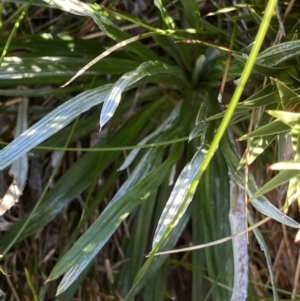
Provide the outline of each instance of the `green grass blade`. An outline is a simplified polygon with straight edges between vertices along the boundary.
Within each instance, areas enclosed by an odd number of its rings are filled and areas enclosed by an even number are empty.
[[[0,67],[1,67],[5,56],[6,56],[7,53],[11,43],[16,33],[18,28],[19,28],[20,24],[25,16],[28,10],[34,1],[32,0],[30,0],[25,7],[20,16],[15,24],[11,33],[7,41],[0,58]]]
[[[157,129],[140,141],[137,145],[137,146],[141,146],[146,144],[148,141],[161,133],[171,127],[172,123],[178,118],[180,111],[181,106],[181,102],[173,109],[168,117]],[[118,170],[123,170],[129,167],[130,165],[137,156],[141,148],[136,148],[131,151],[124,162],[120,167]]]
[[[199,194],[200,198],[193,201],[200,202],[200,212],[199,216],[201,223],[201,229],[203,237],[203,243],[214,241],[231,235],[230,225],[228,218],[230,207],[230,193],[228,169],[221,152],[217,150],[215,158],[209,166],[198,186]],[[216,300],[229,300],[231,295],[230,291],[226,287],[232,287],[233,277],[233,267],[232,246],[231,242],[226,242],[225,244],[212,246],[204,250],[205,258],[205,266],[207,271],[204,275],[209,277],[210,286],[205,291],[205,298],[202,300],[209,300],[209,298]],[[221,282],[225,287],[220,287]]]
[[[276,110],[268,110],[267,113],[279,120],[283,123],[290,127],[292,129],[298,131],[300,131],[300,114],[298,113],[289,112]]]
[[[79,58],[70,57],[52,56],[41,57],[37,56],[33,57],[19,57],[11,56],[4,59],[3,65],[0,69],[1,82],[0,87],[15,86],[16,82],[20,85],[35,85],[38,79],[39,84],[63,84],[66,80],[80,69],[81,69],[92,59],[91,57]],[[139,63],[132,60],[126,59],[105,58],[87,70],[76,82],[86,82],[96,76],[104,76],[108,74],[113,75],[131,71],[139,66]],[[61,88],[61,92],[65,91]]]
[[[300,170],[284,170],[280,172],[277,175],[269,181],[259,189],[257,189],[255,193],[250,197],[253,199],[258,198],[264,194],[281,185],[291,180],[291,179],[300,175]]]
[[[294,40],[296,41],[291,41],[285,42],[269,47],[265,50],[260,53],[257,58],[257,63],[263,65],[273,67],[271,66],[276,66],[283,62],[295,57],[297,57],[300,53],[300,45],[299,40]]]
[[[154,0],[154,4],[160,11],[162,19],[167,27],[167,28],[171,29],[175,29],[175,23],[173,19],[169,14],[165,6],[165,0]]]
[[[134,277],[138,271],[142,264],[144,260],[144,254],[146,254],[146,248],[147,248],[149,232],[152,225],[152,216],[155,209],[157,194],[155,190],[147,201],[141,204],[137,215],[132,226],[132,229],[126,250],[125,258],[131,258],[128,262],[124,263],[116,281],[117,283],[117,288],[120,294],[123,296],[129,291],[133,281]]]
[[[77,0],[43,0],[41,1],[53,8],[56,8],[69,13],[76,15],[90,17],[94,14],[93,9],[87,4],[81,1]]]
[[[126,41],[133,38],[126,33],[121,30],[111,22],[104,16],[102,12],[101,7],[96,6],[95,9],[96,13],[93,17],[94,21],[105,34],[112,39],[118,42]],[[145,45],[139,42],[136,42],[133,44],[130,43],[126,45],[126,50],[129,50],[140,58],[144,60],[162,61],[165,62],[166,60],[158,55],[153,51]]]
[[[188,0],[190,1],[181,0],[182,6],[183,6],[184,14],[186,17],[191,27],[195,28],[197,32],[200,32],[201,28],[202,29],[200,12],[198,6],[198,4],[196,0]]]
[[[259,127],[253,131],[238,138],[239,141],[245,140],[251,138],[263,136],[272,135],[282,133],[287,131],[291,129],[290,127],[281,121],[279,120],[275,120],[263,126]]]
[[[247,109],[251,108],[251,109],[269,105],[274,104],[279,104],[280,102],[280,100],[277,92],[270,92],[272,93],[256,98],[252,98],[251,100],[247,100],[242,102],[237,105],[237,108],[247,108]]]

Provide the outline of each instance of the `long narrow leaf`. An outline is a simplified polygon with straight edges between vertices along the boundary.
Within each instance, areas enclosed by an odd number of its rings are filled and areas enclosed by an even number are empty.
[[[207,151],[207,147],[204,145],[197,151],[190,163],[185,166],[177,180],[170,197],[165,207],[158,224],[155,235],[153,239],[152,248],[154,249],[163,236],[175,226],[182,216],[189,204],[193,197],[194,193],[195,180],[195,176],[200,168]]]
[[[156,136],[161,132],[167,129],[178,117],[180,111],[181,103],[179,103],[172,111],[166,120],[153,132],[140,141],[137,145],[137,146],[141,146],[146,144],[148,141]],[[138,154],[140,150],[140,148],[135,148],[137,149],[132,150],[124,162],[119,169],[119,170],[123,170],[129,167]]]
[[[13,141],[0,152],[0,170],[3,169],[9,165],[15,160],[19,158],[39,144],[47,139],[74,120],[77,116],[104,101],[105,98],[110,89],[111,85],[106,85],[99,88],[84,92],[71,99],[60,106],[36,123]]]
[[[172,166],[177,159],[179,154],[179,147],[168,159],[155,170],[143,178],[133,187],[113,200],[112,205],[108,206],[107,208],[92,226],[88,230],[63,257],[57,264],[52,271],[48,279],[48,281],[55,279],[66,272],[67,272],[59,286],[56,294],[59,294],[66,290],[77,278],[81,272],[97,254],[121,222],[135,207],[139,204],[166,178]],[[142,175],[139,173],[134,175],[135,179]],[[102,231],[99,233],[99,228]]]
[[[118,152],[106,152],[108,153],[91,152],[84,155],[64,174],[46,196],[35,215],[31,217],[31,221],[23,233],[19,240],[23,239],[34,233],[39,229],[43,227],[57,216],[70,202],[84,191],[117,157]],[[117,147],[129,145],[143,128],[148,119],[164,104],[160,101],[149,104],[139,115],[130,119],[118,133],[113,137],[108,137],[100,141],[95,147]],[[2,235],[0,242],[0,250],[2,251],[18,233],[27,219],[23,219],[18,222],[8,231]]]
[[[133,301],[135,296],[147,282],[146,282],[149,277],[155,277],[155,274],[164,262],[168,255],[161,256],[154,256],[148,258],[143,266],[140,270],[130,290],[126,296],[125,295],[124,301]],[[169,250],[173,248],[180,237],[182,232],[185,228],[187,223],[190,217],[187,210],[183,216],[170,234],[166,239],[162,245],[161,250]]]
[[[154,76],[158,74],[175,74],[184,80],[185,76],[179,68],[170,66],[159,62],[154,62],[150,61],[142,64],[135,70],[131,72],[125,74],[113,85],[104,102],[100,118],[100,129],[110,120],[118,106],[121,99],[121,96],[124,90],[146,76]]]

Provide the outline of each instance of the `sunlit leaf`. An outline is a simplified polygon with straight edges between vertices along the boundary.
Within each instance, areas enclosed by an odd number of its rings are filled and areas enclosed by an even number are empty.
[[[142,64],[135,70],[131,72],[125,74],[114,84],[109,92],[106,97],[102,109],[100,119],[100,129],[110,120],[118,106],[121,99],[122,92],[128,87],[136,82],[146,76],[154,76],[158,74],[179,74],[177,75],[185,81],[185,77],[181,70],[176,67],[169,66],[165,64],[158,62],[153,62],[149,61]]]
[[[264,151],[274,140],[277,136],[278,135],[269,135],[267,136],[261,136],[255,137],[250,139],[250,143],[249,150],[246,150],[237,168],[238,169],[240,169],[245,163],[246,165],[246,160],[247,158],[247,163],[248,165],[252,164],[257,157],[264,152]]]
[[[279,100],[278,94],[277,92],[273,92],[271,93],[254,99],[248,100],[242,102],[237,105],[237,108],[256,108],[264,106],[267,106],[275,103],[279,103],[280,98]]]
[[[204,157],[207,151],[207,146],[201,146],[194,156],[190,163],[186,165],[180,174],[176,182],[170,197],[165,207],[160,219],[153,239],[152,248],[155,248],[157,244],[169,228],[173,228],[177,223],[180,219],[192,199],[194,192],[191,186],[195,185],[195,176],[200,168]]]
[[[65,207],[88,187],[117,157],[118,152],[108,152],[104,153],[94,152],[90,152],[83,156],[74,164],[64,174],[55,185],[47,194],[35,215],[31,217],[31,222],[23,232],[19,240],[21,240],[32,234],[36,233],[38,229],[42,228],[55,218]],[[163,105],[161,101],[157,101],[144,108],[144,110],[130,120],[123,127],[113,138],[109,137],[100,141],[95,147],[116,147],[125,146],[132,142],[133,140],[145,126],[148,119]],[[1,252],[18,233],[27,219],[23,219],[18,222],[8,231],[3,234],[0,243]],[[72,181],[68,180],[72,177]]]
[[[39,79],[39,84],[45,83],[48,84],[62,84],[70,77],[85,65],[92,58],[78,58],[53,56],[49,57],[20,57],[10,56],[5,59],[0,69],[0,75],[1,81],[0,86],[5,87],[8,85],[15,85],[16,81],[20,84],[36,84],[37,78]],[[91,68],[86,71],[80,79],[81,81],[85,81],[93,76],[96,76],[110,74],[121,74],[129,71],[137,67],[139,64],[129,60],[121,59],[115,59],[107,58],[99,62]]]
[[[249,138],[258,137],[262,136],[278,134],[289,130],[290,128],[289,126],[279,120],[275,120],[264,126],[260,127],[253,131],[248,134],[241,136],[243,137],[238,138],[239,141],[245,140]]]
[[[178,158],[179,152],[178,147],[167,160],[150,173],[148,161],[151,157],[153,161],[157,154],[157,151],[151,151],[145,156],[129,179],[123,185],[124,189],[121,188],[110,203],[110,204],[97,220],[62,258],[56,265],[49,276],[48,281],[55,279],[61,275],[66,273],[57,290],[57,296],[67,289],[77,278],[81,272],[97,254],[122,221],[128,216],[129,212],[147,198],[151,193],[167,176],[174,162]],[[99,234],[99,228],[103,229]]]
[[[14,140],[10,144],[0,151],[0,170],[11,164],[15,160],[23,155],[67,125],[79,115],[94,106],[104,101],[105,98],[111,87],[111,85],[105,85],[105,86],[84,92],[71,99],[52,111],[46,116],[36,123]]]
[[[290,103],[295,102],[299,103],[300,101],[300,95],[299,95],[296,93],[285,84],[281,81],[277,79],[272,79],[273,82],[275,82],[280,98],[280,101],[283,107],[283,108],[287,108],[287,107]]]
[[[267,110],[266,112],[280,121],[289,127],[295,130],[300,131],[300,114],[298,113],[289,112],[276,110],[276,111],[271,110]]]

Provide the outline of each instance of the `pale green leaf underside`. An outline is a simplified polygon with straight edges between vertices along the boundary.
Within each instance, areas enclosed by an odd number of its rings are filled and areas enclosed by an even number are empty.
[[[118,81],[114,83],[104,102],[100,117],[100,129],[110,120],[118,106],[121,99],[122,92],[128,87],[132,85],[144,77],[149,76],[153,76],[164,73],[172,75],[175,74],[179,76],[180,78],[184,78],[184,74],[182,72],[179,68],[167,65],[160,62],[150,61],[143,63],[135,70],[124,74]]]
[[[275,66],[285,61],[300,55],[300,41],[298,40],[294,40],[296,41],[291,41],[278,44],[268,48],[260,53],[257,58],[257,63],[260,64],[268,66]]]
[[[273,164],[269,167],[269,169],[274,170],[300,170],[300,159],[296,159],[298,160],[291,160],[282,162],[278,162]]]
[[[148,156],[144,156],[143,160],[139,164],[128,180],[126,181],[105,210],[92,226],[77,241],[74,245],[62,258],[55,266],[50,275],[48,281],[55,279],[63,274],[67,272],[60,284],[57,293],[59,294],[66,290],[76,279],[80,273],[98,253],[119,225],[137,205],[147,197],[167,176],[174,163],[177,159],[179,154],[179,149],[177,148],[168,159],[155,170],[150,173],[149,166],[149,160],[155,160],[157,153],[151,149],[148,153]]]
[[[155,247],[169,227],[173,228],[178,222],[182,216],[193,197],[194,193],[190,191],[192,185],[194,185],[195,177],[197,173],[201,166],[203,160],[207,152],[207,146],[202,146],[196,153],[191,161],[184,168],[180,174],[176,182],[169,199],[163,211],[157,226],[155,234],[153,239],[152,248],[154,249]]]
[[[110,84],[98,88],[84,92],[71,99],[52,111],[47,115],[24,132],[3,149],[0,152],[0,171],[9,165],[15,160],[19,158],[39,144],[47,139],[67,125],[79,115],[104,101],[104,99],[109,91],[111,86]]]
[[[237,168],[238,169],[239,169],[246,163],[246,159],[248,165],[252,164],[257,157],[261,154],[262,154],[265,149],[269,146],[276,137],[278,135],[266,135],[268,136],[263,136],[255,137],[250,140],[250,145],[249,150],[247,155],[246,152],[245,152]]]

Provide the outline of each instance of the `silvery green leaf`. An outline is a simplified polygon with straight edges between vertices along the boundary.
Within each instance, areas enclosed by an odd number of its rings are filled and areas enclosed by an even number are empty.
[[[91,226],[76,242],[71,248],[60,260],[53,269],[47,280],[50,281],[57,278],[63,274],[66,273],[57,290],[57,296],[65,291],[77,279],[79,275],[95,257],[123,220],[128,216],[131,211],[143,201],[148,198],[152,191],[156,189],[164,181],[178,157],[180,153],[180,147],[176,147],[178,148],[162,163],[157,160],[160,150],[150,149],[147,154],[146,159],[139,163],[139,167],[131,174],[130,179],[123,184],[123,189],[119,190],[112,200],[99,217]],[[149,165],[149,160],[154,163]]]
[[[280,64],[280,63],[300,55],[300,44],[299,40],[293,40],[295,41],[290,41],[274,45],[261,52],[258,56],[256,62],[259,64],[271,67]]]
[[[173,67],[163,63],[155,61],[148,61],[141,64],[136,70],[129,72],[125,73],[118,81],[114,83],[104,102],[101,113],[100,118],[100,128],[102,128],[110,119],[112,117],[120,102],[123,91],[127,88],[131,86],[144,77],[149,76],[154,76],[158,74],[168,73],[171,75],[175,74],[182,78],[183,72],[178,68]]]
[[[189,140],[188,140],[189,142],[195,137],[201,133],[207,128],[208,124],[208,123],[204,121],[196,125],[190,133],[189,136]]]
[[[69,100],[57,108],[52,111],[32,126],[0,151],[0,171],[9,165],[15,160],[19,158],[28,152],[36,146],[47,139],[67,125],[79,115],[92,107],[101,103],[104,99],[112,85],[106,85],[92,90],[86,91]]]
[[[94,12],[90,6],[82,1],[72,0],[43,0],[43,2],[47,3],[50,7],[54,7],[61,10],[77,15],[84,16],[92,16]]]
[[[154,248],[168,229],[173,228],[178,222],[186,210],[192,199],[194,194],[194,190],[190,190],[195,181],[195,177],[200,168],[207,151],[207,145],[202,145],[204,146],[200,147],[192,159],[184,168],[181,172],[177,180],[167,203],[163,211],[157,226],[155,234],[153,239],[152,248]]]

